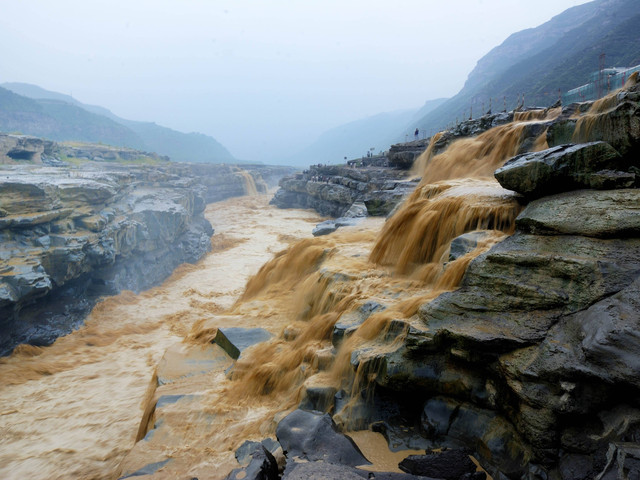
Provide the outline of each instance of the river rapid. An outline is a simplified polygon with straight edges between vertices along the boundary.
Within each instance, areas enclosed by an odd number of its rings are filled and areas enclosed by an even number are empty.
[[[196,265],[183,265],[162,285],[137,295],[126,291],[97,305],[83,328],[45,348],[20,346],[10,358],[0,359],[0,478],[56,478],[108,479],[142,471],[147,465],[162,463],[153,479],[197,478],[201,480],[222,478],[237,465],[233,452],[246,439],[257,440],[274,435],[276,423],[303,400],[306,387],[326,387],[345,392],[354,401],[375,382],[375,373],[352,363],[354,352],[374,357],[402,341],[406,332],[391,332],[393,321],[418,322],[417,309],[443,292],[457,288],[470,261],[514,231],[515,219],[522,207],[515,194],[501,188],[491,173],[518,151],[527,119],[488,130],[474,139],[462,139],[437,156],[431,154],[437,135],[417,163],[422,181],[391,219],[368,218],[356,227],[343,228],[325,237],[311,238],[311,228],[322,219],[309,211],[277,209],[268,205],[269,195],[254,195],[209,205],[206,214],[216,230],[210,253]],[[163,384],[155,374],[173,358],[185,362],[189,355],[216,354],[211,343],[219,327],[261,327],[273,334],[272,340],[249,348],[232,367],[226,353],[219,369]],[[367,317],[336,349],[331,341],[335,323],[361,308],[368,301],[385,307]],[[450,241],[469,231],[482,231],[483,239],[468,253],[450,259]],[[346,430],[362,429],[348,404],[333,417]],[[371,459],[386,451],[383,447],[368,448],[381,439],[359,438],[358,443]],[[373,467],[389,471],[397,461],[396,457]],[[157,406],[162,395],[183,400]],[[534,149],[544,148],[544,133]]]
[[[12,356],[0,360],[0,479],[109,479],[118,474],[118,466],[134,445],[140,422],[150,394],[149,385],[157,365],[167,348],[183,340],[195,323],[229,309],[242,293],[248,278],[279,251],[295,241],[309,236],[313,226],[323,219],[312,212],[299,210],[280,210],[267,204],[271,196],[254,195],[212,204],[207,207],[206,216],[217,231],[212,238],[212,251],[196,265],[181,265],[163,284],[137,295],[127,292],[106,299],[97,305],[82,328],[44,348],[21,345]],[[277,334],[281,326],[266,319],[259,325]]]

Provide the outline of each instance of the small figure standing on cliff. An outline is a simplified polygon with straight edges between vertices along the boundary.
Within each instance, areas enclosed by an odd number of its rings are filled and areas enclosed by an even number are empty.
[[[419,130],[417,127],[414,134],[415,140],[418,140],[419,136]]]

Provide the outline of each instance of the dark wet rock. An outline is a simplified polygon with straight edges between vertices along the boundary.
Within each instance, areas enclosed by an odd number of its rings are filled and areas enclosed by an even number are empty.
[[[355,217],[360,216],[364,213],[361,206],[364,199],[372,192],[382,189],[386,182],[401,180],[407,176],[407,172],[385,167],[370,167],[356,168],[343,166],[313,165],[307,171],[283,178],[280,183],[280,188],[273,197],[271,203],[281,208],[312,208],[321,214],[336,217]],[[367,211],[367,215],[372,215],[371,211]]]
[[[369,463],[352,440],[338,431],[336,425],[328,414],[324,414],[302,410],[296,410],[279,422],[275,432],[288,460],[295,457],[312,462],[320,460],[325,462],[350,466],[365,465]]]
[[[458,479],[460,480],[486,480],[487,476],[485,472],[480,471],[476,471],[476,472],[467,473],[463,475]]]
[[[580,235],[603,238],[614,238],[640,236],[640,189],[621,189],[623,190],[591,191],[580,191],[564,193],[547,197],[531,202],[517,218],[517,226],[520,231],[540,235]]]
[[[230,327],[226,328],[218,328],[213,343],[217,344],[224,349],[231,358],[238,359],[243,351],[252,345],[269,340],[273,335],[267,330],[260,328],[251,328]]]
[[[368,473],[358,469],[344,465],[338,465],[326,462],[318,461],[316,462],[301,463],[297,462],[288,462],[283,476],[283,480],[360,480],[368,478]]]
[[[472,262],[458,291],[441,295],[434,301],[421,307],[419,314],[428,330],[426,338],[444,334],[463,343],[473,343],[477,347],[498,352],[542,340],[557,318],[583,309],[597,301],[626,287],[636,278],[640,269],[640,262],[637,257],[640,252],[640,239],[630,238],[607,240],[583,237],[559,236],[537,236],[517,233]],[[447,320],[453,314],[459,319],[454,323]]]
[[[334,386],[326,385],[322,378],[318,379],[315,375],[307,379],[303,386],[303,391],[304,397],[299,406],[300,409],[317,411],[322,412],[330,412],[333,408],[335,397],[337,390]]]
[[[624,443],[611,443],[606,455],[606,465],[598,474],[595,478],[599,479],[636,479],[640,478],[640,445],[636,443],[632,444]]]
[[[491,410],[479,408],[469,404],[461,404],[457,410],[448,432],[448,436],[491,460],[491,464],[498,467],[500,472],[504,473],[508,476],[518,476],[530,461],[531,453],[514,426],[502,416]]]
[[[247,466],[251,460],[251,456],[255,451],[261,447],[261,443],[254,441],[245,441],[235,452],[235,457],[239,464],[243,466]]]
[[[19,343],[46,345],[79,326],[100,296],[116,294],[125,288],[137,292],[162,282],[181,263],[198,261],[209,249],[213,229],[202,213],[208,201],[244,194],[248,173],[234,166],[174,164],[154,166],[131,166],[105,164],[98,166],[53,168],[40,166],[4,165],[0,174],[0,354],[7,354]],[[260,182],[260,173],[254,173],[256,187]]]
[[[374,313],[384,310],[386,307],[376,302],[370,301],[360,306],[357,310],[343,314],[340,317],[334,326],[332,337],[332,344],[336,347],[347,337],[351,335],[366,319]]]
[[[420,321],[405,322],[404,343],[382,354],[364,349],[354,352],[361,373],[375,378],[378,385],[398,392],[421,391],[433,397],[424,405],[422,420],[425,435],[446,445],[462,445],[475,450],[495,478],[518,478],[533,459],[545,464],[544,473],[559,461],[559,445],[577,455],[604,455],[609,442],[625,438],[634,439],[639,425],[635,408],[616,409],[605,415],[602,409],[607,403],[634,402],[640,388],[637,352],[640,312],[638,284],[640,274],[639,239],[632,237],[602,239],[576,235],[534,235],[517,233],[471,263],[460,290],[442,295],[419,309]],[[611,224],[622,226],[613,211]],[[626,228],[610,234],[618,237]]]
[[[410,455],[399,463],[399,468],[404,471],[411,474],[430,477],[440,478],[448,480],[457,480],[464,475],[472,473],[476,471],[476,464],[469,458],[470,452],[465,450],[451,449],[436,453],[432,453],[424,455]]]
[[[306,463],[294,462],[288,463],[283,476],[283,480],[360,480],[364,479],[373,480],[441,480],[431,478],[403,473],[387,472],[369,472],[344,465],[337,465],[320,461]]]
[[[466,233],[455,238],[451,241],[449,259],[449,261],[453,261],[473,251],[478,246],[478,242],[486,238],[488,232],[480,231]]]
[[[612,108],[606,109],[600,113],[592,113],[583,121],[587,124],[582,133],[575,131],[579,121],[572,117],[576,107],[571,105],[563,109],[563,115],[550,125],[547,134],[547,142],[550,147],[568,143],[580,142],[603,141],[609,144],[622,155],[628,158],[635,158],[640,150],[640,94],[640,84],[636,84],[628,90],[619,92],[616,96],[615,102]],[[577,106],[582,113],[591,107],[593,102],[586,102]]]
[[[434,397],[427,402],[424,406],[421,421],[423,429],[430,438],[436,438],[443,437],[448,434],[452,422],[456,417],[460,404],[452,400],[445,397]]]
[[[640,278],[625,289],[592,305],[586,309],[563,318],[550,329],[544,341],[533,347],[516,351],[500,360],[510,378],[516,381],[525,374],[534,388],[518,388],[519,395],[530,404],[551,409],[559,413],[587,414],[613,392],[601,389],[607,384],[636,389],[640,387],[640,354],[638,348],[640,326]],[[580,386],[571,378],[587,376],[593,385],[590,390],[586,385]],[[552,384],[544,391],[536,385],[548,385],[552,375],[563,380],[558,387]]]
[[[388,157],[389,164],[393,167],[406,170],[410,170],[416,158],[420,156],[427,148],[430,142],[430,138],[426,138],[404,143],[396,144],[393,145],[389,148]]]
[[[370,216],[388,216],[410,195],[418,184],[418,180],[408,180],[406,181],[390,181],[385,183],[381,189],[372,191],[368,193],[364,196],[364,203]]]
[[[615,173],[629,168],[629,162],[606,142],[594,142],[585,144],[556,146],[540,152],[526,153],[512,158],[494,173],[496,178],[504,188],[518,192],[529,198],[536,198],[556,193],[583,188],[618,188],[634,186],[629,175]],[[607,172],[614,172],[607,176]]]
[[[348,226],[356,226],[359,222],[360,218],[350,217],[341,217],[334,220],[328,220],[320,223],[313,229],[312,234],[315,236],[321,236],[326,235],[332,233],[341,227]]]
[[[424,450],[433,448],[436,444],[423,436],[413,422],[399,420],[396,418],[392,418],[382,421],[377,421],[369,425],[372,431],[382,434],[387,442],[388,446],[391,451],[409,450]]]
[[[420,450],[432,448],[436,445],[427,439],[421,431],[419,425],[420,412],[422,405],[421,395],[407,396],[404,392],[399,395],[394,392],[378,386],[374,392],[363,391],[360,397],[352,398],[343,390],[339,391],[335,397],[335,408],[334,421],[344,430],[357,430],[370,429],[383,435],[387,441],[388,447],[392,452],[409,449]]]
[[[565,480],[589,480],[595,478],[598,473],[595,469],[594,460],[591,456],[586,455],[572,454],[564,454],[560,459],[558,469],[562,479]]]
[[[255,447],[249,455],[250,459],[248,465],[243,468],[235,469],[226,476],[225,480],[279,480],[278,465],[273,455],[261,443],[253,442],[256,443]]]

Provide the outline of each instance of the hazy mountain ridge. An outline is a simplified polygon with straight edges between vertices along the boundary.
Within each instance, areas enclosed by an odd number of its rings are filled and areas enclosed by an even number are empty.
[[[589,75],[597,70],[600,52],[606,53],[606,66],[632,66],[640,62],[640,33],[637,28],[640,3],[635,0],[597,0],[587,4],[571,8],[538,27],[515,33],[479,61],[475,69],[471,72],[463,89],[455,96],[417,121],[415,125],[432,133],[459,119],[468,118],[473,106],[473,117],[480,116],[482,104],[487,111],[489,107],[489,98],[493,99],[493,110],[502,109],[504,96],[509,109],[514,108],[521,94],[525,92],[525,105],[546,106],[553,104],[558,98],[558,89],[565,91],[587,83]],[[533,42],[526,48],[526,42]]]
[[[593,17],[597,7],[595,2],[585,4],[570,8],[538,27],[526,29],[512,34],[501,44],[494,48],[477,62],[476,66],[468,76],[462,91],[471,90],[483,84],[508,70],[512,65],[542,50],[551,46],[561,38],[565,33]]]
[[[375,153],[387,150],[391,144],[405,141],[405,135],[409,134],[413,140],[414,122],[447,100],[442,98],[427,101],[421,108],[381,113],[365,118],[353,121],[328,130],[321,134],[316,141],[287,160],[295,164],[342,163],[345,157],[349,158],[357,158],[365,155],[372,147]]]
[[[20,83],[5,83],[0,86],[0,130],[8,132],[17,132],[44,137],[59,141],[72,140],[98,143],[98,142],[150,151],[169,156],[173,161],[217,163],[237,161],[229,151],[212,137],[198,133],[184,133],[149,122],[130,121],[119,117],[104,107],[84,104],[68,95],[43,89],[35,85]]]
[[[0,131],[27,134],[58,141],[73,140],[96,143],[101,142],[121,146],[136,148],[141,148],[143,144],[142,140],[131,130],[105,117],[94,114],[74,105],[59,100],[51,99],[36,100],[21,96],[6,89],[0,87]]]

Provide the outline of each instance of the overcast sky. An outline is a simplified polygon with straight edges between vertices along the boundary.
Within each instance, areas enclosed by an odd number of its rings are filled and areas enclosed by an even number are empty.
[[[106,0],[0,0],[0,82],[25,82],[71,95],[85,103],[101,105],[128,119],[150,121],[183,131],[196,131],[212,135],[240,159],[274,161],[304,147],[329,128],[381,112],[420,107],[427,99],[452,96],[460,89],[477,60],[516,31],[536,26],[584,0],[390,0]]]

